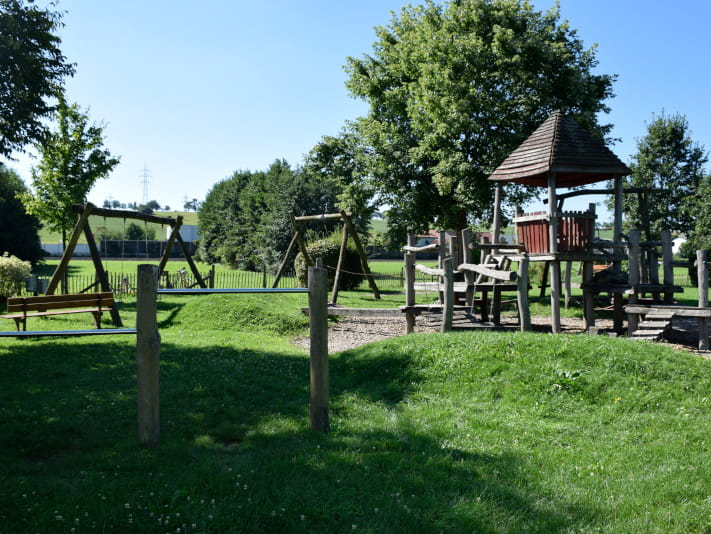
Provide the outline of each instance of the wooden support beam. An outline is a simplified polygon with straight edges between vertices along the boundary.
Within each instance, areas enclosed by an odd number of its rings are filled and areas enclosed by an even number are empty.
[[[348,235],[348,226],[344,221],[342,231],[342,237],[340,251],[333,284],[331,303],[336,304],[338,296],[341,275],[341,271],[347,247]]]
[[[193,275],[202,289],[207,289],[207,285],[198,270],[194,262],[186,245],[182,239],[179,233],[176,235],[176,239],[181,249],[190,268]]]
[[[405,252],[405,293],[406,301],[405,305],[409,309],[415,305],[415,252]],[[414,332],[415,320],[415,315],[410,311],[406,311],[407,333],[409,334]],[[413,245],[415,241],[415,236],[412,234],[408,234],[408,244]]]
[[[380,293],[373,276],[368,265],[366,252],[358,236],[357,232],[350,219],[350,216],[345,211],[341,211],[340,213],[343,220],[344,221],[356,247],[356,249],[360,257],[362,270],[366,277],[375,299],[380,299]]]
[[[73,254],[79,239],[87,224],[89,217],[95,208],[94,204],[88,203],[80,215],[65,249],[59,263],[56,268],[54,273],[48,284],[45,294],[50,295],[54,294],[59,283],[66,273],[68,264]]]
[[[166,267],[169,260],[172,248],[176,240],[179,235],[180,228],[182,227],[183,220],[183,216],[178,216],[175,222],[172,226],[171,233],[169,236],[164,253],[159,264],[159,274],[162,274]]]
[[[312,267],[315,265],[312,259],[309,254],[302,236],[300,226],[294,216],[293,211],[289,213],[292,225],[298,245],[304,259],[304,261],[307,267]]]
[[[173,226],[177,221],[171,217],[163,217],[150,214],[146,214],[131,210],[120,210],[100,208],[90,203],[84,205],[78,204],[73,205],[72,209],[75,213],[82,214],[90,206],[91,215],[101,216],[109,218],[117,218],[141,220],[141,221]]]
[[[441,332],[446,332],[451,331],[453,318],[454,292],[453,258],[451,256],[444,259],[443,262],[444,280],[445,288],[443,296],[443,304],[444,308],[443,313],[443,318],[441,328]]]
[[[549,252],[555,255],[558,251],[558,223],[556,191],[556,178],[555,173],[549,173],[548,180],[549,220]],[[560,333],[561,329],[560,314],[560,261],[552,261],[550,267],[551,301],[551,325],[553,333]]]
[[[296,244],[297,236],[296,231],[293,235],[289,245],[282,261],[279,267],[273,283],[271,288],[276,288],[286,268],[287,264]]]
[[[521,331],[531,331],[531,319],[528,296],[528,276],[529,262],[528,257],[524,255],[519,261],[518,268],[518,288],[517,293],[519,317],[519,325]]]
[[[103,267],[99,251],[94,239],[88,220],[84,228],[85,237],[88,245],[98,281],[100,285],[101,291],[108,292],[112,291],[109,283],[108,276]],[[122,327],[123,325],[118,309],[117,304],[114,302],[111,307],[110,312],[112,320],[112,324],[117,327]]]
[[[457,267],[457,270],[466,272],[469,271],[473,272],[501,281],[512,282],[517,280],[517,273],[513,271],[492,269],[489,266],[476,264],[462,264]]]

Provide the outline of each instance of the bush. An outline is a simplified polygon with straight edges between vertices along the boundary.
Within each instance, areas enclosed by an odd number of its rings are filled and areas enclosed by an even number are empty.
[[[335,270],[338,264],[338,260],[340,251],[340,245],[329,240],[318,240],[307,246],[307,250],[309,254],[314,261],[318,258],[322,258],[328,272],[329,286],[332,287],[335,277]],[[359,286],[363,279],[359,255],[354,249],[347,248],[345,253],[340,280],[339,290],[352,290]],[[308,269],[301,253],[299,253],[294,261],[297,280],[302,287],[306,287],[308,276]]]
[[[0,301],[6,301],[7,298],[19,294],[22,290],[25,279],[29,277],[31,272],[31,266],[30,262],[21,260],[6,253],[0,257]]]

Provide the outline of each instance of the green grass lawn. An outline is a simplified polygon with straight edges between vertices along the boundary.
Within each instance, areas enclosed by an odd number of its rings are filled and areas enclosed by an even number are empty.
[[[331,432],[324,435],[308,429],[309,365],[307,352],[290,343],[294,336],[306,335],[305,295],[161,297],[157,308],[161,335],[161,444],[152,450],[138,446],[136,424],[135,342],[131,337],[25,340],[0,339],[0,532],[49,532],[402,532],[521,533],[625,532],[704,533],[711,532],[711,440],[711,361],[651,343],[601,337],[487,332],[411,335],[331,355]],[[74,315],[33,321],[42,328],[88,328],[90,316]],[[128,296],[120,306],[126,325],[135,323],[135,302]],[[346,297],[367,300],[364,291]]]

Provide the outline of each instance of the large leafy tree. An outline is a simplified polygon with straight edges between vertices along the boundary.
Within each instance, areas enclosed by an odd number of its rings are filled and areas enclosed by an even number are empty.
[[[43,257],[38,232],[40,228],[40,223],[37,218],[27,213],[17,195],[26,193],[27,189],[17,173],[0,163],[0,255],[7,253],[23,260],[35,263]]]
[[[704,250],[711,251],[711,175],[706,175],[701,182],[694,198],[694,223],[693,230],[690,235],[689,242],[687,249],[689,252],[697,250]]]
[[[294,170],[283,160],[276,160],[265,172],[237,171],[231,177],[218,183],[213,187],[200,207],[201,255],[210,262],[220,262],[247,269],[257,269],[265,266],[272,268],[280,261],[288,246],[292,233],[289,212],[293,212],[297,215],[329,212],[334,210],[340,188],[333,180],[298,169]],[[312,230],[322,233],[333,229],[333,224],[313,228]]]
[[[69,64],[59,48],[61,41],[54,32],[61,26],[61,13],[51,11],[20,0],[0,0],[0,156],[8,157],[16,150],[21,150],[25,145],[42,141],[47,128],[43,121],[55,111],[55,99],[63,95],[63,84],[66,77],[73,75],[75,66]]]
[[[62,232],[63,243],[66,243],[66,233],[75,225],[76,217],[70,208],[73,204],[86,202],[87,194],[98,179],[106,177],[119,162],[119,158],[113,156],[103,145],[103,125],[91,123],[87,113],[83,112],[77,104],[69,105],[61,98],[57,114],[57,129],[49,133],[42,145],[38,145],[40,163],[32,172],[34,193],[27,193],[21,196],[28,212],[35,215],[48,225],[51,230]]]
[[[663,113],[647,125],[647,134],[637,141],[637,152],[633,157],[630,166],[632,174],[626,178],[625,186],[646,189],[650,191],[641,195],[629,194],[624,197],[624,210],[627,216],[627,224],[644,229],[646,240],[658,239],[660,230],[664,229],[688,235],[692,232],[699,207],[696,194],[704,176],[704,166],[708,159],[704,148],[692,140],[688,122],[685,116],[678,114],[668,116]]]
[[[432,224],[442,227],[463,228],[473,219],[490,218],[493,206],[493,186],[486,180],[490,172],[554,110],[559,109],[578,119],[585,127],[604,136],[610,127],[597,125],[597,113],[609,111],[604,102],[610,96],[614,76],[592,73],[597,64],[594,47],[586,49],[566,22],[560,22],[557,7],[545,13],[535,11],[528,0],[453,0],[439,5],[429,0],[423,6],[403,8],[387,27],[378,27],[372,55],[348,59],[346,69],[349,76],[347,86],[353,95],[370,103],[369,113],[354,124],[368,157],[368,179],[375,185],[381,202],[390,205],[390,220],[394,227],[423,230]],[[509,200],[519,202],[530,192],[508,187]]]

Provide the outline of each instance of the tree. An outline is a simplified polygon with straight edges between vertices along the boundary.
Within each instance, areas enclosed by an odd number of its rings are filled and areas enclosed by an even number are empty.
[[[702,180],[692,200],[691,205],[694,217],[693,229],[689,235],[685,248],[688,256],[695,255],[695,250],[702,250],[711,251],[711,201],[711,175],[707,175]]]
[[[18,195],[27,192],[27,188],[17,174],[0,163],[0,254],[7,253],[34,264],[42,258],[42,251],[38,234],[41,225],[37,218],[27,213]]]
[[[294,170],[283,160],[276,160],[266,172],[236,171],[232,177],[215,185],[208,194],[200,207],[200,255],[209,262],[220,262],[246,269],[257,269],[263,266],[274,267],[280,261],[288,246],[292,231],[289,212],[293,212],[297,215],[330,212],[334,211],[340,189],[334,182],[298,169]],[[306,228],[323,236],[336,227],[335,222]]]
[[[66,241],[66,234],[75,224],[76,216],[72,213],[71,206],[78,203],[85,203],[87,194],[98,179],[106,177],[119,162],[119,158],[113,157],[108,149],[103,147],[103,125],[90,124],[88,114],[81,111],[77,104],[69,105],[60,98],[57,120],[58,126],[56,131],[50,132],[44,144],[38,147],[41,159],[38,167],[32,169],[34,194],[28,193],[21,196],[28,212],[35,215],[47,224],[54,231],[61,231],[64,245]]]
[[[704,148],[693,142],[686,117],[678,114],[668,116],[663,113],[647,125],[647,135],[637,141],[637,151],[630,166],[632,174],[625,179],[625,187],[646,188],[652,189],[641,197],[642,203],[639,195],[629,194],[624,197],[624,210],[627,216],[627,224],[643,229],[647,240],[659,239],[661,229],[667,229],[673,232],[688,235],[692,232],[698,207],[695,202],[697,191],[704,175],[704,166],[708,159]]]
[[[370,219],[376,209],[373,202],[375,191],[367,179],[367,169],[365,163],[365,154],[357,136],[350,132],[344,130],[339,136],[324,136],[318,144],[306,155],[303,170],[319,183],[331,182],[342,191],[338,195],[338,208],[352,213],[352,220],[359,233],[367,236],[369,231]]]
[[[21,150],[26,144],[42,142],[46,133],[45,120],[56,110],[52,100],[62,97],[65,78],[74,74],[74,65],[68,64],[59,47],[61,40],[54,33],[61,25],[62,14],[17,0],[0,0],[0,155],[8,157],[16,150]]]
[[[598,125],[596,115],[609,110],[603,102],[612,95],[614,76],[592,74],[597,64],[594,47],[586,50],[566,21],[560,24],[558,7],[544,13],[534,11],[528,0],[452,0],[441,5],[428,1],[423,6],[403,8],[387,27],[376,27],[377,40],[369,57],[349,58],[346,66],[349,92],[371,104],[369,114],[353,123],[353,132],[360,137],[367,159],[367,178],[377,190],[379,202],[390,205],[390,223],[397,229],[425,230],[433,224],[443,228],[463,228],[474,219],[492,217],[493,185],[486,180],[491,171],[557,108],[579,120],[587,128],[604,137],[611,127]],[[512,203],[531,195],[530,189],[510,187],[507,192]]]

